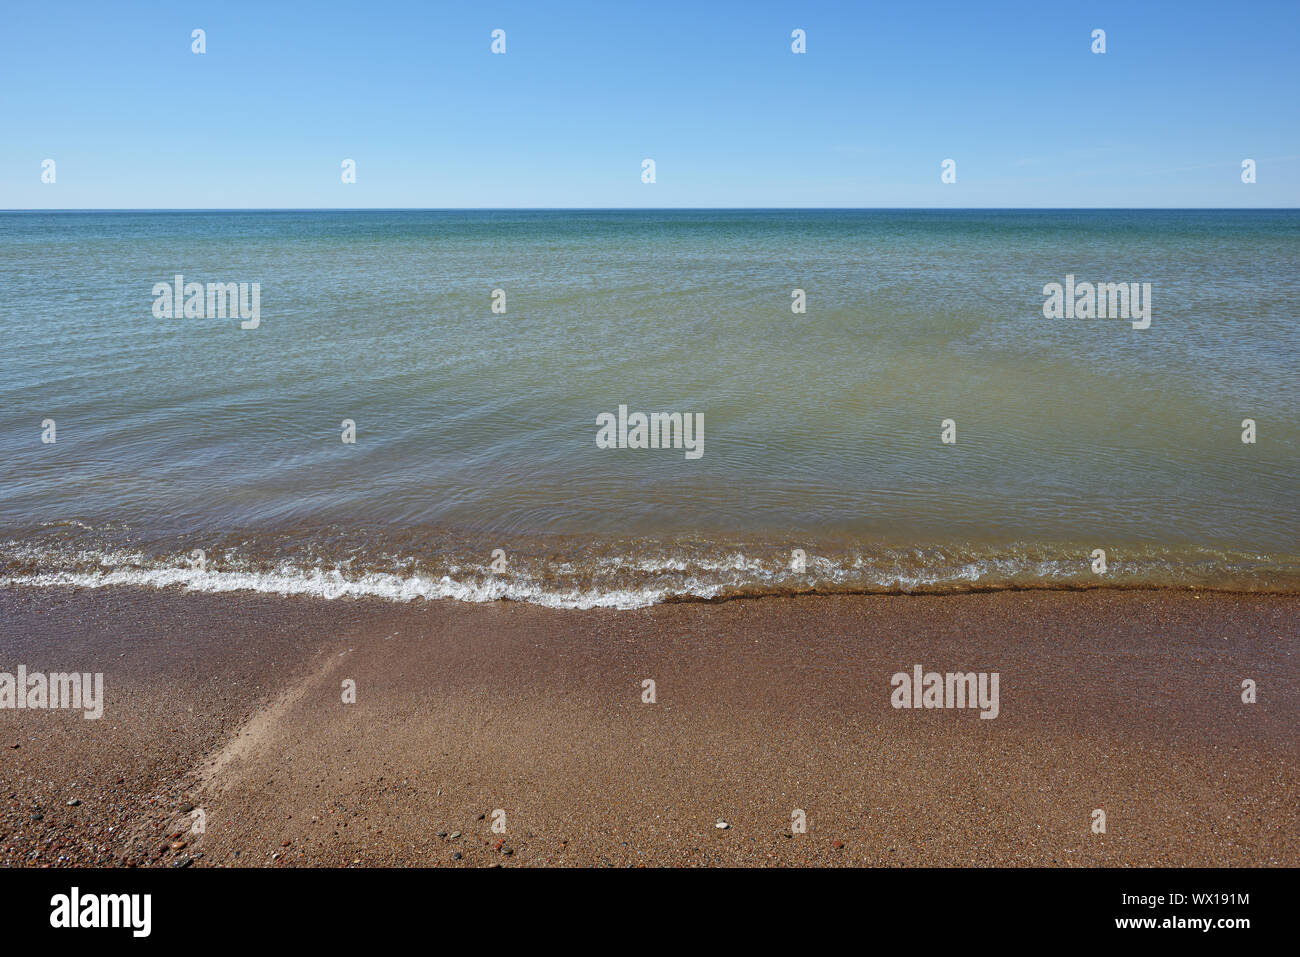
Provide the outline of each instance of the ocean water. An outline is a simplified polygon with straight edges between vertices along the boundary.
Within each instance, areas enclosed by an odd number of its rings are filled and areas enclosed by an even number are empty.
[[[791,591],[951,591],[981,588],[1162,586],[1300,591],[1300,211],[1089,211],[461,211],[0,213],[0,587],[132,584],[338,596],[513,598],[573,608]],[[1151,283],[1150,327],[1117,318],[1045,318],[1043,286],[1076,282]],[[597,418],[620,409],[703,416],[703,451],[598,447]],[[187,282],[260,284],[257,329],[229,317],[157,318],[154,287],[182,274]],[[792,290],[805,290],[806,313],[792,312]],[[944,419],[956,423],[956,443],[940,441]],[[1243,419],[1255,420],[1256,442],[1242,443]],[[345,418],[355,423],[355,444],[341,441]],[[1106,551],[1106,572],[1094,571],[1094,549]]]

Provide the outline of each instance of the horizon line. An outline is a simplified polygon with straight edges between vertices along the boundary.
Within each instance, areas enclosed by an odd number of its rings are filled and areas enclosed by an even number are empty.
[[[1019,212],[1050,211],[1298,211],[1300,205],[1290,206],[1248,206],[1226,207],[1172,206],[836,206],[686,206],[679,207],[595,206],[454,206],[428,207],[69,207],[65,208],[33,207],[0,208],[0,213],[186,212],[532,212],[673,212],[774,211],[808,212],[815,211],[1015,211]]]

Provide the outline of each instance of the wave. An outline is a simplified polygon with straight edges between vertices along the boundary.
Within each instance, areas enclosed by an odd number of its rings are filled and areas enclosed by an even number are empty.
[[[1300,593],[1300,556],[1271,556],[1193,547],[1137,546],[1108,550],[1105,573],[1097,572],[1092,547],[1067,545],[951,545],[893,546],[884,544],[792,547],[756,542],[645,541],[598,543],[576,541],[533,543],[514,551],[443,540],[427,552],[405,552],[339,543],[244,540],[203,553],[173,549],[17,541],[0,542],[0,587],[175,588],[204,593],[248,592],[329,599],[375,598],[402,602],[445,599],[473,602],[512,600],[565,609],[633,609],[670,601],[713,601],[772,595],[823,594],[936,594],[1009,589],[1182,588],[1244,592]]]

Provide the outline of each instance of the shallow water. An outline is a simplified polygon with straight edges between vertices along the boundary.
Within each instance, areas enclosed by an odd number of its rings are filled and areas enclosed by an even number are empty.
[[[511,597],[564,605],[633,605],[679,597],[791,590],[943,590],[1016,586],[1164,585],[1300,591],[1300,431],[1295,408],[1300,380],[1300,213],[1293,211],[410,211],[393,212],[0,213],[0,315],[11,335],[0,361],[0,580],[17,583],[133,581],[196,588],[480,599]],[[1044,319],[1044,284],[1085,281],[1152,283],[1151,327],[1137,330],[1125,319]],[[155,318],[153,286],[180,273],[189,281],[260,283],[260,325],[244,330],[236,318]],[[703,451],[598,448],[597,415],[630,411],[703,414]],[[791,312],[792,289],[806,290],[807,313]],[[1257,421],[1257,443],[1241,443],[1244,418]],[[940,442],[942,420],[956,421],[956,444]],[[356,444],[340,441],[342,420],[356,421]],[[506,313],[492,313],[492,290],[506,291]],[[56,420],[57,442],[42,443],[43,420]],[[1106,574],[1091,569],[1095,548],[1107,551]],[[490,568],[493,548],[505,551],[505,572]],[[204,549],[203,569],[189,568],[192,549]]]

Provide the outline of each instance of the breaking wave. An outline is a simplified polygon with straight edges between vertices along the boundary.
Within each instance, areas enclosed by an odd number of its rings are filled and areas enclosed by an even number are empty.
[[[439,541],[422,554],[339,543],[272,541],[243,540],[205,551],[85,543],[12,541],[0,543],[0,587],[175,588],[204,593],[249,592],[330,599],[376,598],[397,601],[450,599],[471,602],[510,600],[566,609],[633,609],[670,601],[712,601],[769,595],[953,593],[1004,589],[1187,588],[1245,592],[1300,592],[1300,557],[1255,555],[1202,548],[1139,546],[1109,550],[1105,574],[1095,571],[1091,547],[1063,545],[937,546],[842,545],[822,548],[761,543],[638,540],[616,543],[549,541],[497,552],[491,544]]]

